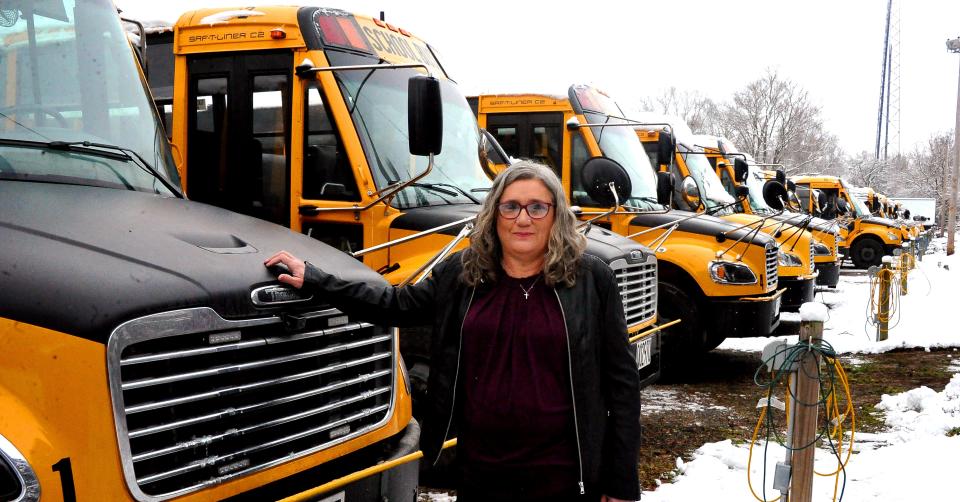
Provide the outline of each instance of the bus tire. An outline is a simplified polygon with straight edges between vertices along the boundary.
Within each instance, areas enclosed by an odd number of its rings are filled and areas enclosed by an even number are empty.
[[[880,266],[884,252],[883,244],[872,238],[863,238],[853,243],[851,247],[851,258],[857,268],[862,269],[866,269],[872,266]]]
[[[695,297],[672,283],[658,282],[658,323],[663,324],[679,318],[682,322],[665,330],[661,336],[661,357],[664,362],[664,370],[668,370],[673,366],[683,357],[707,351],[708,342],[705,328],[701,323],[701,309]]]

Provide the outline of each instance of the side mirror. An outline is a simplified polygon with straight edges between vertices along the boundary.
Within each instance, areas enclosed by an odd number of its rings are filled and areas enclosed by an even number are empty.
[[[694,180],[691,176],[685,176],[681,183],[681,195],[684,201],[690,208],[697,209],[701,206],[702,202],[699,188]]]
[[[782,185],[786,185],[787,182],[786,177],[784,170],[778,168],[775,172],[775,180]]]
[[[837,207],[840,212],[845,214],[849,212],[849,208],[847,203],[845,199],[841,198],[837,198]]]
[[[735,190],[735,194],[738,199],[745,199],[749,197],[750,192],[748,186],[744,185],[737,185]]]
[[[670,207],[672,203],[672,195],[675,188],[675,177],[673,173],[667,172],[657,172],[657,203]]]
[[[789,192],[796,192],[796,183],[791,180],[787,180],[785,184],[786,187]]]
[[[743,159],[738,157],[734,159],[734,177],[736,182],[741,183],[745,182],[747,178],[748,170],[748,163]]]
[[[910,210],[905,210],[903,213],[904,218],[906,219],[910,219],[911,215],[911,214]]]
[[[418,75],[408,79],[408,122],[409,150],[411,154],[420,156],[435,155],[441,154],[443,129],[442,101],[439,80],[433,77]]]
[[[604,206],[613,207],[618,200],[621,204],[631,196],[632,186],[628,173],[619,163],[606,157],[593,157],[585,162],[581,172],[581,179],[585,190],[590,197]],[[611,182],[616,192],[616,201],[610,188]]]
[[[666,131],[661,131],[658,138],[657,157],[658,169],[660,165],[672,165],[676,149],[676,141],[673,135]]]
[[[878,199],[874,198],[872,201],[871,207],[871,211],[876,212],[880,210],[881,205]]]
[[[787,198],[787,191],[783,184],[775,180],[770,180],[765,183],[762,191],[762,195],[764,200],[768,206],[777,211],[783,211],[785,202]]]

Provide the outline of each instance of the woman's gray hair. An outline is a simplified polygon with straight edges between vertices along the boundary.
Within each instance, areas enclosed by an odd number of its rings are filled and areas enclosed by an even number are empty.
[[[577,229],[577,220],[570,208],[560,180],[551,168],[535,162],[525,160],[516,163],[503,170],[494,180],[491,189],[482,206],[470,235],[470,247],[461,254],[463,267],[462,280],[471,287],[485,281],[496,282],[501,272],[502,249],[497,232],[498,205],[506,187],[516,181],[534,179],[542,182],[551,194],[555,217],[548,241],[543,271],[545,283],[549,286],[563,285],[569,287],[575,284],[578,263],[586,246],[586,239]]]

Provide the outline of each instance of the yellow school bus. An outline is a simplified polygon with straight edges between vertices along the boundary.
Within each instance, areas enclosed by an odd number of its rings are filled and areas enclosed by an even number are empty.
[[[785,178],[779,179],[774,176],[767,176],[750,155],[738,152],[733,144],[724,138],[708,135],[697,135],[693,140],[705,154],[708,162],[729,194],[736,194],[737,187],[744,186],[746,194],[735,207],[739,215],[755,215],[803,229],[802,237],[787,246],[794,251],[799,240],[809,240],[810,253],[798,253],[804,262],[800,277],[795,275],[796,284],[808,284],[808,295],[794,296],[790,304],[797,306],[813,299],[813,283],[833,287],[839,283],[839,256],[837,224],[791,211],[789,202],[792,195],[788,192],[787,204],[783,211],[774,211],[764,201],[762,195],[765,180],[777,180],[789,186]],[[784,226],[765,227],[775,234],[782,234]]]
[[[326,496],[349,500],[361,493],[412,501],[417,490],[417,463],[390,468],[390,461],[418,452],[419,426],[411,417],[411,400],[394,328],[358,322],[329,306],[326,299],[280,285],[262,262],[280,247],[350,277],[385,288],[387,282],[349,256],[289,229],[183,198],[174,158],[113,3],[106,0],[4,2],[0,36],[0,220],[0,467],[0,500],[53,501],[272,500],[325,485]]]
[[[203,9],[182,14],[171,35],[154,40],[150,68],[168,68],[174,75],[151,74],[151,81],[157,83],[158,105],[170,110],[171,140],[184,159],[179,168],[189,197],[290,227],[355,256],[394,285],[422,278],[440,258],[467,245],[466,235],[491,183],[481,163],[481,132],[467,102],[429,44],[402,28],[376,18],[320,7],[265,6],[246,9]],[[617,272],[631,335],[646,333],[638,342],[638,364],[648,383],[658,375],[657,332],[650,330],[656,320],[656,256],[636,243],[612,234],[590,233],[586,251],[601,258]],[[400,345],[417,390],[424,389],[429,367],[429,333],[421,329],[403,330]],[[411,154],[408,127],[438,127],[443,149],[430,157]],[[418,102],[408,91],[411,79],[428,79],[440,89],[435,102]],[[154,64],[165,39],[171,62]],[[432,125],[421,124],[415,116],[432,113],[441,114]]]
[[[711,154],[698,145],[699,140],[690,131],[686,125],[674,119],[667,126],[643,125],[635,127],[638,136],[649,154],[656,153],[659,137],[665,127],[669,127],[674,136],[676,148],[673,162],[662,167],[680,178],[689,176],[697,183],[702,203],[696,207],[681,207],[688,210],[708,212],[733,223],[769,234],[776,239],[780,248],[779,263],[779,279],[781,287],[786,288],[781,307],[786,310],[797,311],[804,302],[812,301],[815,289],[814,283],[819,274],[815,269],[814,256],[818,243],[822,249],[828,249],[814,239],[804,222],[794,225],[784,219],[774,218],[783,214],[772,210],[763,203],[768,214],[760,215],[744,209],[750,196],[736,198],[737,192],[728,193],[708,160]],[[762,197],[758,192],[755,196],[762,202]]]
[[[817,174],[804,174],[790,177],[797,187],[797,195],[805,195],[800,198],[800,205],[810,213],[818,206],[824,219],[837,219],[841,225],[847,229],[848,234],[840,246],[841,253],[850,257],[857,268],[865,268],[880,265],[882,257],[888,254],[909,240],[909,235],[894,221],[873,216],[867,205],[850,194],[851,187],[847,182],[836,176]],[[819,194],[819,200],[814,199],[815,194]]]
[[[775,240],[708,215],[666,209],[658,200],[658,182],[639,141],[613,100],[593,87],[573,85],[566,96],[539,94],[483,95],[471,99],[481,127],[490,133],[510,156],[537,160],[551,166],[560,176],[571,203],[579,208],[584,222],[630,237],[656,251],[659,265],[659,320],[683,319],[664,334],[664,357],[670,359],[692,351],[712,349],[726,337],[767,336],[778,327],[781,292],[778,288],[777,251]],[[613,171],[619,193],[616,201],[610,197],[605,180],[597,191],[598,172]]]

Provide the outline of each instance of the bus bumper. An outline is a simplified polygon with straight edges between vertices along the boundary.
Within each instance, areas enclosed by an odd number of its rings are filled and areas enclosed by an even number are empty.
[[[816,280],[816,285],[828,286],[832,288],[836,287],[839,281],[840,271],[839,261],[832,262],[816,263],[816,269],[819,275]]]
[[[419,452],[420,424],[412,417],[406,428],[394,437],[313,468],[224,500],[231,502],[273,500],[287,498],[298,501],[334,501],[383,500],[412,502],[416,500],[419,477],[419,458],[405,462],[365,476],[364,469],[379,470],[377,466]]]
[[[776,330],[780,322],[780,305],[785,289],[781,289],[769,295],[752,297],[742,297],[730,299],[709,299],[708,328],[711,336],[718,336],[726,338],[759,337],[768,336]]]
[[[799,278],[786,278],[780,277],[779,282],[780,286],[787,289],[782,298],[782,309],[786,311],[798,311],[800,307],[803,303],[813,301],[815,290],[815,277]]]

